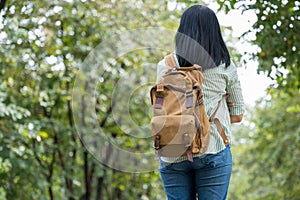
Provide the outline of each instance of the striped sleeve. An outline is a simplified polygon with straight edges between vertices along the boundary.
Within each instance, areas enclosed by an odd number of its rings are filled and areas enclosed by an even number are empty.
[[[157,79],[156,83],[158,81],[160,77],[164,75],[167,71],[167,68],[165,64],[165,60],[164,59],[160,61],[157,65]]]
[[[241,86],[240,81],[238,76],[236,67],[234,65],[230,65],[232,66],[228,66],[231,68],[229,73],[228,78],[226,89],[226,92],[230,95],[227,101],[234,104],[231,108],[230,106],[229,108],[230,115],[241,115],[243,114],[245,110],[244,103]]]

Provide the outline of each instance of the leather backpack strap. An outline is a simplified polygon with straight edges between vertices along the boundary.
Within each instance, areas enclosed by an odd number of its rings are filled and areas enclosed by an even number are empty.
[[[209,119],[210,123],[211,122],[214,120],[217,113],[221,105],[221,99],[218,103],[218,105],[216,109]]]
[[[229,144],[229,141],[226,135],[221,123],[220,122],[218,118],[216,118],[215,117],[214,122],[216,125],[218,131],[222,138],[225,145],[226,146],[230,145]]]
[[[169,69],[171,69],[175,67],[176,68],[178,68],[177,64],[174,57],[173,53],[170,54],[165,57],[165,61],[166,65]]]
[[[214,122],[220,135],[221,136],[223,141],[226,147],[227,146],[229,145],[229,141],[227,137],[223,127],[221,123],[218,118],[215,117],[221,105],[221,101],[223,100],[220,100],[218,104],[217,108],[214,113],[213,113],[209,119],[210,122]]]
[[[186,67],[180,67],[179,70],[184,71],[190,71],[195,70],[203,72],[202,71],[202,67],[196,64],[192,65],[194,66]]]

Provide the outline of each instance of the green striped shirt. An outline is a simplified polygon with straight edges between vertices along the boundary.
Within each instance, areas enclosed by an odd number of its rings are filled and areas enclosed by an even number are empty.
[[[226,68],[224,63],[214,68],[204,70],[203,73],[204,78],[203,85],[203,98],[206,114],[210,117],[217,107],[219,101],[222,100],[221,106],[216,114],[216,118],[218,118],[222,124],[229,141],[231,142],[231,130],[230,115],[239,115],[243,114],[245,109],[244,104],[241,87],[236,67],[232,61],[231,65]],[[219,152],[226,148],[221,137],[214,123],[212,121],[210,131],[210,142],[207,150],[205,154],[214,154]],[[157,68],[157,80],[166,73],[167,67],[164,59],[158,63]],[[169,158],[163,157],[162,160],[166,162],[177,162],[182,161],[187,159],[186,155],[179,158]],[[234,104],[234,106],[229,108],[227,106],[226,100],[223,96],[228,93],[230,94],[228,101]],[[174,56],[178,66],[178,62],[175,53]],[[204,156],[202,155],[193,155],[196,156]]]

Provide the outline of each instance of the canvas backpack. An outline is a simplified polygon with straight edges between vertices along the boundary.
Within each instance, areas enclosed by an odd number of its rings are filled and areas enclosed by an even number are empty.
[[[210,123],[214,121],[224,141],[225,145],[227,145],[228,141],[225,133],[219,120],[215,116],[220,105],[221,101],[219,102],[218,107],[209,119],[205,111],[203,102],[202,85],[203,79],[202,68],[198,65],[194,65],[190,67],[177,67],[173,54],[170,54],[164,58],[168,70],[151,89],[150,92],[151,101],[153,106],[153,116],[151,122],[154,147],[158,155],[158,156],[175,157],[186,155],[190,161],[194,161],[192,154],[201,154],[206,152],[209,143],[210,135]]]

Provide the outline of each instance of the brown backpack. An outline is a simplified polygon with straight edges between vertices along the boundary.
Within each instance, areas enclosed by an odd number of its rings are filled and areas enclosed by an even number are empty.
[[[152,135],[154,142],[154,147],[159,156],[174,157],[178,157],[187,154],[188,160],[193,161],[192,154],[205,153],[209,144],[210,134],[210,122],[214,121],[224,141],[228,142],[227,138],[221,125],[214,117],[221,103],[209,120],[205,111],[203,101],[202,86],[203,76],[201,67],[197,65],[189,67],[178,67],[172,54],[165,57],[165,60],[168,70],[151,89],[150,94],[153,107],[153,116],[151,121],[152,129]]]

